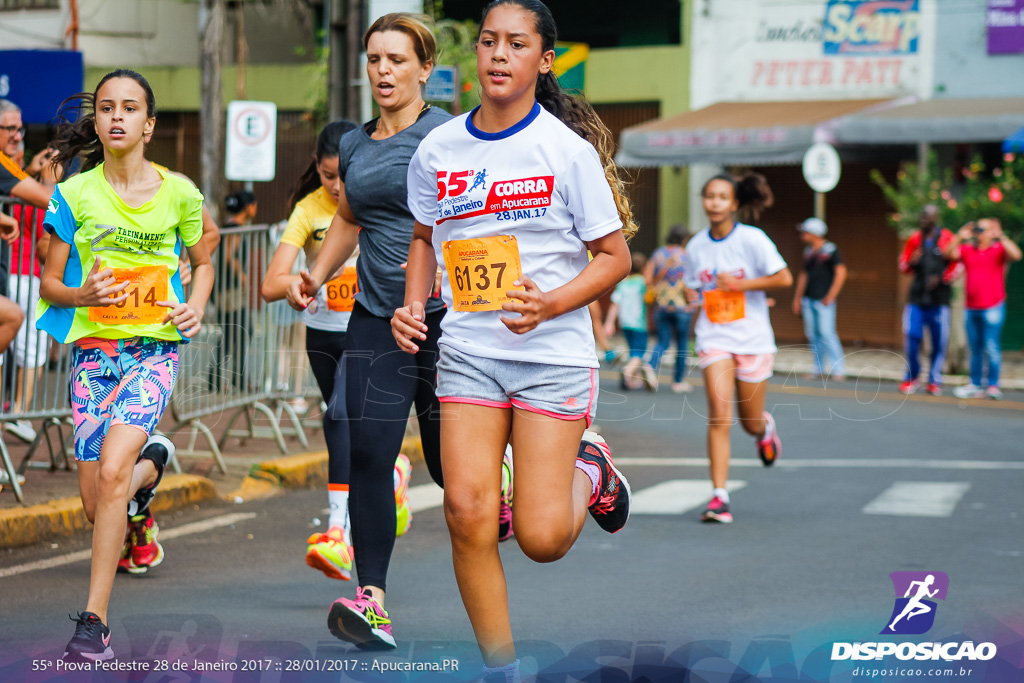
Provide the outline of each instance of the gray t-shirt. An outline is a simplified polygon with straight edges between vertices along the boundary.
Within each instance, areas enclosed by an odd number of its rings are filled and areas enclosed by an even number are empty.
[[[345,186],[346,198],[358,225],[362,228],[359,234],[360,255],[357,264],[359,287],[356,300],[375,316],[391,318],[395,309],[404,305],[405,289],[405,270],[400,267],[407,259],[415,221],[408,208],[407,191],[407,174],[409,163],[419,144],[429,132],[451,118],[451,114],[432,106],[413,124],[398,134],[384,140],[373,140],[362,125],[341,137],[339,149],[339,175]],[[430,298],[425,309],[430,313],[443,309],[444,303],[438,298]]]

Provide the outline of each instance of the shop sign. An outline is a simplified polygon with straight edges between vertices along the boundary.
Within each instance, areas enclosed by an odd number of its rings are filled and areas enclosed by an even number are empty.
[[[988,54],[1011,54],[1024,53],[1024,0],[988,0],[986,17]]]
[[[904,55],[917,54],[921,20],[917,0],[829,0],[825,13],[823,53],[827,55]]]

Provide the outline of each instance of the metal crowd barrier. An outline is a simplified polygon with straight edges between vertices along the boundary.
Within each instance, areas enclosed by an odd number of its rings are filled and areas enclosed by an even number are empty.
[[[274,438],[282,453],[288,454],[285,436],[296,436],[305,448],[309,445],[304,429],[320,427],[314,421],[303,422],[290,402],[304,396],[319,400],[319,394],[308,367],[304,347],[304,324],[286,302],[264,303],[259,294],[260,284],[277,243],[271,240],[270,225],[222,229],[222,243],[213,256],[215,284],[199,335],[181,348],[179,374],[169,407],[175,424],[167,435],[190,429],[189,446],[178,449],[173,465],[180,474],[180,457],[211,457],[222,473],[227,471],[221,452],[228,438]],[[19,304],[26,318],[6,353],[0,355],[0,470],[4,488],[9,486],[19,502],[25,500],[19,478],[29,468],[72,470],[74,450],[70,389],[71,345],[61,345],[35,327],[35,311],[38,300],[37,249],[45,210],[33,208],[16,199],[0,196],[0,211],[18,218],[22,234],[17,243],[25,248],[12,250],[5,242],[0,247],[0,292]],[[210,418],[234,411],[219,442],[211,429]],[[30,444],[16,467],[7,444],[12,436]],[[48,463],[32,460],[42,446],[48,454]],[[210,445],[205,451],[195,448],[201,434]],[[256,426],[256,414],[264,416],[270,427]],[[233,429],[235,422],[244,417],[245,428]]]
[[[271,234],[274,226],[255,225],[221,229],[221,243],[213,257],[217,275],[201,332],[182,354],[181,371],[171,402],[172,413],[177,423],[170,434],[185,428],[191,429],[188,448],[177,450],[182,456],[212,456],[224,471],[220,452],[228,438],[273,438],[283,454],[289,453],[284,436],[296,436],[304,448],[309,447],[304,428],[317,425],[303,423],[289,401],[305,396],[319,396],[311,379],[304,348],[304,330],[300,316],[283,301],[266,304],[260,297],[261,282],[277,244]],[[219,442],[204,418],[232,412]],[[199,435],[206,437],[209,450],[195,450]],[[267,419],[269,427],[256,426],[254,419],[258,413]],[[294,271],[304,265],[301,252]],[[244,418],[245,427],[235,429],[235,423]],[[286,417],[291,426],[281,426]]]

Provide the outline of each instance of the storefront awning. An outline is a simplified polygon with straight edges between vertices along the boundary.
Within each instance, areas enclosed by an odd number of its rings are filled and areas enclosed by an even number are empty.
[[[700,109],[637,125],[622,131],[616,161],[622,166],[681,166],[697,163],[709,163],[718,165],[799,163],[808,147],[815,142],[832,140],[831,131],[843,120],[850,115],[892,106],[892,101],[881,99],[862,100],[791,101],[781,102],[722,102]]]
[[[1003,142],[1003,152],[1007,154],[1015,153],[1024,153],[1024,126],[1007,137]]]
[[[852,144],[895,144],[1001,142],[1024,124],[1024,98],[994,98],[990,99],[935,99],[875,112],[865,113],[845,119],[836,130],[837,142]]]

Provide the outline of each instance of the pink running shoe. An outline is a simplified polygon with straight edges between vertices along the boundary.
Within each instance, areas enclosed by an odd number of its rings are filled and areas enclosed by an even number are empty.
[[[391,621],[387,613],[373,597],[371,592],[359,587],[357,591],[356,599],[340,598],[331,605],[328,618],[328,628],[335,637],[354,644],[362,650],[384,650],[396,648],[396,643],[392,634]]]
[[[707,522],[730,523],[734,520],[729,510],[729,505],[717,496],[714,496],[708,504],[701,517],[701,522]]]
[[[771,414],[766,411],[763,414],[766,424],[766,431],[763,439],[758,441],[758,454],[765,467],[772,466],[781,453],[781,441],[777,433],[775,422]]]

